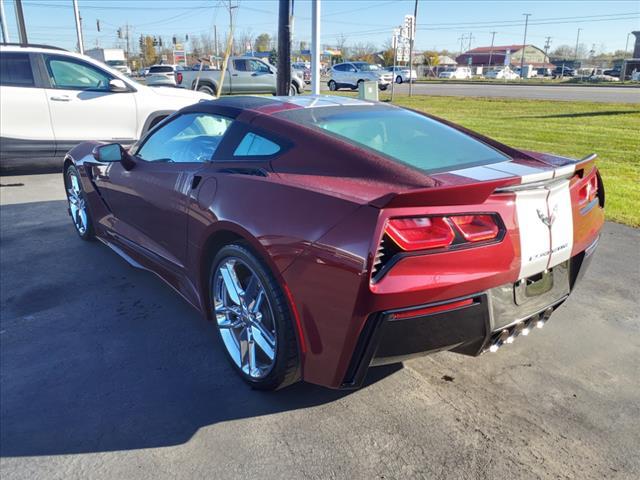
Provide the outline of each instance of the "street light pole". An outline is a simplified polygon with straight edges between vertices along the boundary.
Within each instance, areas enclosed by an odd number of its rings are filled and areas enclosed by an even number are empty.
[[[312,0],[312,33],[311,44],[312,42],[311,51],[311,72],[312,94],[315,95],[320,95],[320,32],[321,0]]]
[[[277,83],[277,95],[289,95],[291,86],[291,0],[279,0],[278,38]]]
[[[73,4],[75,20],[77,34],[78,48],[80,54],[84,54],[83,38],[79,12],[77,0],[73,0]]]
[[[624,53],[625,51],[625,58],[627,55],[628,49],[629,39],[632,34],[630,33],[627,34],[627,35],[625,47]],[[0,4],[1,4],[1,0],[0,0]],[[4,19],[4,14],[3,17]],[[6,29],[6,26],[5,27]]]
[[[525,13],[524,12],[525,20],[525,25],[523,43],[521,55],[520,70],[520,81],[522,81],[524,62],[524,58],[526,47],[526,42],[528,23],[528,18],[533,14]]]
[[[413,59],[413,55],[415,40],[415,36],[417,29],[417,18],[418,4],[418,0],[415,0],[414,9],[413,23],[412,28],[412,32],[410,32],[410,41],[409,64],[409,96],[412,96],[412,86],[413,84],[412,79]],[[394,77],[395,75],[395,68],[394,70]],[[395,77],[393,80],[395,84]]]

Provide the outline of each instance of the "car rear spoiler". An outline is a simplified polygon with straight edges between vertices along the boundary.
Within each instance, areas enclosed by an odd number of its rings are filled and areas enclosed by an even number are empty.
[[[369,204],[377,208],[389,208],[423,206],[440,206],[453,205],[476,204],[483,203],[497,188],[519,184],[519,177],[512,177],[510,178],[460,185],[437,187],[433,187],[399,193],[390,193],[373,200]]]
[[[570,178],[577,173],[582,177],[584,171],[589,165],[593,165],[597,155],[591,154],[581,159],[548,169],[548,178],[529,183],[525,177],[516,176],[487,181],[483,181],[458,185],[426,188],[397,193],[390,193],[370,201],[370,205],[377,208],[389,208],[427,206],[440,206],[474,204],[481,204],[495,191],[501,192],[512,191],[522,188],[534,188],[560,179]]]

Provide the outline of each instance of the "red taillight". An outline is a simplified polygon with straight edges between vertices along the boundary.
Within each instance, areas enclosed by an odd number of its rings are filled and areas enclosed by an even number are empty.
[[[446,221],[444,217],[413,217],[411,218],[402,218],[390,219],[387,224],[385,231],[394,242],[402,249],[408,251],[438,248],[449,246],[453,242],[455,235],[451,227]]]
[[[385,232],[402,250],[411,251],[449,247],[452,243],[455,247],[460,244],[481,242],[498,238],[500,231],[500,227],[493,215],[485,214],[455,215],[443,217],[419,217],[393,218],[387,221]]]
[[[177,72],[176,74],[176,78],[177,84],[181,84],[183,80],[183,74],[181,72]]]
[[[587,203],[593,201],[597,197],[598,191],[598,181],[597,177],[594,173],[588,180],[585,185],[581,187],[578,193],[578,199],[580,204]]]
[[[484,241],[496,238],[499,233],[499,228],[492,216],[488,215],[467,215],[463,216],[454,216],[450,217],[453,222],[459,230],[463,237],[470,242],[477,242]]]

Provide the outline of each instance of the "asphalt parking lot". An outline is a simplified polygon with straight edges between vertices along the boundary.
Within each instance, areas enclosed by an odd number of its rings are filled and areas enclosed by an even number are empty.
[[[101,244],[79,241],[67,214],[60,175],[2,177],[0,191],[0,308],[0,472],[2,479],[139,478],[431,478],[504,478],[631,479],[640,477],[640,303],[640,230],[607,222],[592,267],[581,286],[545,327],[495,353],[476,358],[442,353],[371,371],[365,388],[351,393],[300,384],[276,393],[253,392],[242,383],[227,364],[213,327],[151,273],[135,270]]]

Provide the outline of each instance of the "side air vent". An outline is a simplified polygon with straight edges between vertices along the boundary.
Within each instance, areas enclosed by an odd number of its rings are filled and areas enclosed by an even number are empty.
[[[384,234],[374,256],[372,267],[372,278],[375,283],[382,275],[384,268],[389,262],[395,254],[399,252],[399,249],[395,243],[385,234]]]

